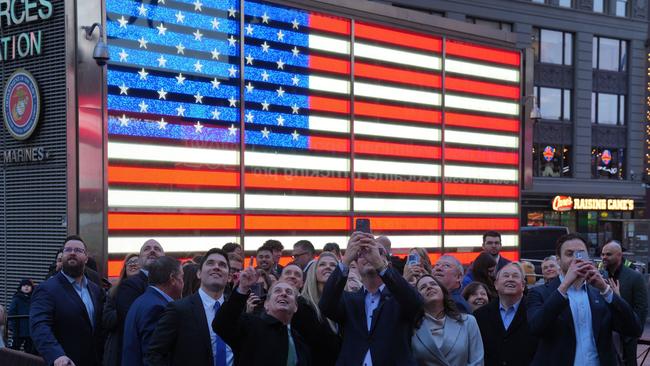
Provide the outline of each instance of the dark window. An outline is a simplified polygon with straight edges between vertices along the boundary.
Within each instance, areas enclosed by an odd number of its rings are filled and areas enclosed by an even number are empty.
[[[572,177],[571,160],[571,146],[550,144],[534,144],[533,151],[533,170],[534,176],[543,177]]]
[[[542,119],[551,120],[571,120],[571,90],[567,89],[562,89],[542,87],[537,86],[534,90],[539,109],[542,115]]]
[[[534,41],[533,47],[535,51],[535,57],[538,62],[565,65],[572,65],[572,59],[573,41],[572,33],[536,28],[534,31]]]
[[[592,92],[592,96],[591,119],[592,123],[615,125],[625,125],[625,95],[609,94]]]
[[[609,148],[603,147],[594,147],[592,150],[592,177],[599,179],[615,179],[620,180],[625,179],[625,166],[624,162],[625,160],[624,149]]]
[[[466,22],[484,26],[488,27],[492,29],[503,30],[512,32],[512,23],[498,21],[468,16],[466,18]]]
[[[626,71],[627,57],[627,41],[601,37],[593,37],[592,58],[592,67],[596,69],[622,72]]]

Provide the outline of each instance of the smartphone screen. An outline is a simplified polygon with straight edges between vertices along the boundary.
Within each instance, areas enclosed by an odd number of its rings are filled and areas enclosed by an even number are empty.
[[[587,252],[583,250],[580,250],[575,253],[575,258],[577,259],[586,260],[588,259]]]
[[[360,218],[356,219],[356,227],[355,231],[359,232],[370,233],[371,233],[370,223],[370,219],[365,219]]]
[[[254,266],[254,256],[250,256],[249,262],[249,266],[252,267]]]
[[[407,265],[412,266],[410,265],[415,265],[420,264],[420,256],[416,253],[411,253],[413,254],[409,254],[407,261]]]

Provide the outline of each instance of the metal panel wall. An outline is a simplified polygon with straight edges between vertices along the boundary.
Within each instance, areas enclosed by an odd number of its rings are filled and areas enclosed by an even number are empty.
[[[42,54],[29,58],[3,61],[0,65],[1,80],[0,85],[3,91],[6,79],[18,68],[25,68],[33,74],[40,86],[42,109],[38,128],[27,141],[16,141],[3,126],[0,132],[0,145],[3,150],[37,146],[46,148],[50,158],[42,162],[20,163],[1,163],[0,176],[0,266],[0,303],[7,303],[21,278],[31,278],[39,282],[45,277],[48,268],[67,233],[68,214],[67,205],[67,173],[68,165],[67,142],[66,85],[65,1],[52,1],[53,11],[52,17],[42,22],[23,24],[0,30],[0,36],[11,36],[30,30],[42,30]]]

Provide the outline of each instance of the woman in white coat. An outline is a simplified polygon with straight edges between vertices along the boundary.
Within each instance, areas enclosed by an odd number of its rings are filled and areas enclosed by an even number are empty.
[[[484,356],[482,338],[476,320],[472,315],[462,314],[458,311],[447,290],[433,276],[425,275],[417,281],[416,288],[424,300],[423,312],[416,325],[411,341],[414,356],[420,366],[478,366],[484,364]]]

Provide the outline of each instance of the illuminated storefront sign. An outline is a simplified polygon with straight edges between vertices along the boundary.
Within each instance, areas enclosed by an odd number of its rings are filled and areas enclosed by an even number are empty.
[[[556,196],[552,202],[552,210],[561,212],[575,210],[607,211],[630,211],[634,210],[634,199],[617,199],[595,198],[574,198],[570,196]]]

